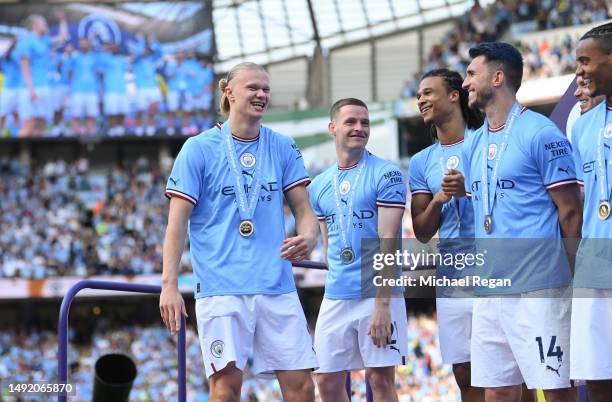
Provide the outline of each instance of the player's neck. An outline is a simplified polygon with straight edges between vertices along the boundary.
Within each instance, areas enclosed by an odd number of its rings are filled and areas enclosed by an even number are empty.
[[[357,165],[362,158],[366,148],[358,148],[354,149],[337,149],[338,167],[341,168],[348,168]]]
[[[461,110],[456,110],[448,119],[442,122],[435,124],[438,139],[441,145],[451,145],[463,140],[465,131],[466,124],[461,114]]]
[[[494,128],[500,127],[504,125],[516,100],[515,96],[511,96],[508,94],[501,94],[491,101],[487,107],[485,107],[485,113],[489,127]]]
[[[236,114],[237,115],[231,115],[228,120],[231,131],[234,136],[239,137],[245,139],[251,139],[255,138],[259,135],[261,123],[261,119],[256,119],[252,120]]]

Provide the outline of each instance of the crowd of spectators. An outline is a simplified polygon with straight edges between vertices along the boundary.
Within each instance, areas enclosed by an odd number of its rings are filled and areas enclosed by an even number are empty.
[[[107,134],[111,136],[130,134],[151,136],[161,132],[172,135],[179,131],[185,135],[193,135],[213,124],[211,113],[214,72],[209,59],[196,56],[195,51],[185,50],[171,54],[165,53],[160,43],[151,34],[138,36],[137,40],[124,43],[104,42],[96,38],[71,38],[68,33],[67,23],[63,14],[58,12],[59,30],[57,35],[50,37],[45,16],[32,15],[26,19],[24,32],[15,36],[7,50],[0,57],[0,64],[3,74],[3,85],[0,92],[0,137],[9,136],[33,137],[42,136]],[[180,114],[180,123],[176,118]]]
[[[3,251],[0,261],[0,277],[16,277],[37,279],[65,275],[83,276],[112,274],[127,275],[160,273],[163,238],[167,216],[167,201],[163,195],[166,182],[165,176],[155,167],[151,167],[145,158],[141,158],[135,165],[123,168],[117,166],[105,171],[91,172],[86,158],[69,165],[59,158],[31,172],[24,168],[17,160],[3,159],[0,163],[0,247]],[[181,270],[190,271],[190,261],[186,250]]]
[[[498,0],[484,7],[476,0],[471,8],[463,15],[456,20],[451,30],[447,32],[440,43],[433,46],[422,71],[415,73],[411,79],[405,82],[400,95],[403,99],[416,96],[421,75],[427,71],[439,68],[448,68],[464,73],[470,60],[468,50],[482,41],[498,41],[511,25],[518,26],[525,24],[527,30],[543,30],[603,21],[610,18],[610,11],[605,0],[565,0],[561,1],[543,0]],[[524,80],[554,76],[574,71],[575,62],[574,58],[575,38],[567,36],[559,43],[550,43],[546,40],[536,43],[518,43],[525,62]]]
[[[77,389],[75,400],[92,400],[94,364],[99,356],[114,352],[127,354],[135,361],[138,371],[130,396],[131,402],[162,401],[172,402],[178,400],[177,376],[176,343],[164,327],[136,325],[113,327],[101,319],[92,335],[91,341],[85,344],[75,343],[72,336],[69,348],[68,365],[70,369],[69,380]],[[408,334],[410,350],[406,365],[398,367],[396,371],[396,384],[400,402],[454,402],[460,400],[459,391],[454,381],[451,367],[442,363],[438,345],[437,326],[434,316],[420,315],[409,317]],[[0,331],[0,378],[9,378],[15,381],[43,381],[50,382],[57,378],[57,336],[55,332],[19,329]],[[188,326],[186,343],[187,363],[187,395],[190,402],[208,402],[208,384],[205,378],[199,342],[196,333]],[[245,371],[242,395],[243,401],[256,402],[282,402],[278,381],[252,377],[249,365]],[[353,401],[365,400],[364,372],[353,372],[352,377]],[[11,401],[9,395],[0,395],[0,399]]]

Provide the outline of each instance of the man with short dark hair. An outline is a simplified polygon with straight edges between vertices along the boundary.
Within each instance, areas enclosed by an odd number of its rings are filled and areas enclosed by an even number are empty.
[[[476,300],[474,304],[471,351],[472,363],[472,385],[485,388],[486,401],[511,402],[520,401],[522,381],[530,388],[543,388],[547,402],[567,401],[576,398],[569,381],[569,341],[571,301],[567,294],[571,278],[569,261],[561,239],[580,237],[581,213],[579,194],[569,142],[549,119],[520,106],[516,100],[516,93],[520,86],[523,66],[521,54],[512,45],[504,43],[483,43],[470,50],[471,60],[463,86],[469,93],[469,106],[481,109],[486,115],[485,124],[466,140],[464,151],[466,192],[471,196],[475,219],[475,234],[477,241],[490,249],[480,275],[493,279],[510,279],[511,286],[504,288],[475,287]]]
[[[482,125],[483,118],[481,112],[468,108],[468,93],[461,88],[463,79],[459,73],[445,69],[436,69],[426,73],[421,80],[417,94],[417,104],[424,122],[432,127],[435,132],[436,142],[413,156],[409,168],[409,182],[412,195],[411,208],[414,233],[421,242],[429,242],[437,231],[439,235],[438,248],[442,254],[451,253],[457,255],[472,251],[474,232],[474,217],[471,202],[466,199],[463,177],[460,173],[464,168],[464,162],[461,156],[464,139]],[[436,312],[438,321],[440,350],[444,363],[452,364],[456,382],[460,389],[462,402],[484,401],[483,389],[471,387],[470,343],[471,342],[473,301],[471,288],[438,287],[436,297]],[[451,264],[438,263],[436,269],[436,277],[464,278],[474,273],[471,269],[458,268]]]
[[[381,288],[373,295],[362,284],[372,283],[374,271],[362,271],[362,258],[367,258],[362,239],[380,239],[380,251],[385,254],[393,252],[388,245],[396,243],[401,231],[401,225],[406,199],[406,186],[404,175],[396,165],[370,154],[366,148],[370,133],[369,113],[365,103],[355,97],[338,100],[331,108],[328,130],[334,141],[338,162],[315,178],[310,189],[310,198],[319,222],[325,246],[329,271],[315,332],[315,349],[319,362],[317,381],[322,402],[349,402],[344,386],[348,371],[365,369],[375,401],[393,402],[398,400],[394,382],[395,366],[401,364],[407,351],[407,320],[405,304],[401,291],[393,297],[391,288]]]
[[[610,162],[612,154],[612,22],[592,29],[581,38],[576,49],[577,71],[577,80],[583,80],[591,97],[604,96],[605,100],[577,119],[572,129],[572,141],[578,181],[584,186],[584,211],[582,231],[583,238],[576,259],[571,328],[571,344],[572,356],[570,374],[572,379],[587,381],[588,398],[590,402],[609,401],[612,390],[612,366],[611,362],[612,346],[612,257],[610,242],[612,236],[611,201],[612,167]]]

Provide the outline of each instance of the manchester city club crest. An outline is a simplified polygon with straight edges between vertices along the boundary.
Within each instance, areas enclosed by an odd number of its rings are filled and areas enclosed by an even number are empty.
[[[224,342],[220,340],[217,340],[213,341],[210,348],[211,352],[214,357],[219,358],[222,356],[224,348]]]
[[[112,19],[100,14],[90,14],[81,20],[78,25],[78,38],[85,38],[91,41],[93,45],[98,46],[103,43],[110,43],[121,44],[123,40],[121,31],[116,22]]]
[[[351,185],[349,181],[347,180],[345,180],[340,183],[339,190],[341,195],[345,195],[350,191]]]
[[[498,150],[497,144],[493,143],[494,144],[489,144],[488,153],[488,158],[489,160],[493,160],[497,154],[497,150]]]
[[[447,169],[456,169],[459,165],[460,160],[458,156],[454,155],[447,159],[446,165]]]
[[[242,154],[240,158],[240,161],[243,167],[248,168],[250,168],[254,166],[256,162],[256,159],[254,155],[250,153],[246,152],[247,153]]]
[[[604,138],[608,139],[611,138],[612,138],[612,123],[611,123],[607,125],[604,131]]]

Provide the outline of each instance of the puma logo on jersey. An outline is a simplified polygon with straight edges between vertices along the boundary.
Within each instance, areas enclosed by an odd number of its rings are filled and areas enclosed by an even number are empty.
[[[560,378],[560,375],[559,370],[562,365],[562,364],[563,363],[559,364],[558,368],[556,369],[549,365],[546,365],[546,369],[549,370],[553,371],[553,372],[557,373],[557,374]]]
[[[564,169],[560,167],[558,167],[558,171],[560,171],[564,172],[569,175],[569,165],[568,167]]]
[[[253,178],[253,173],[249,173],[248,171],[242,170],[242,174],[245,175],[249,176],[249,177]]]
[[[348,206],[348,201],[346,199],[342,198],[341,199],[341,200],[344,205]]]
[[[173,184],[174,185],[176,186],[179,180],[180,179],[175,179],[171,177],[169,177],[169,179]]]

